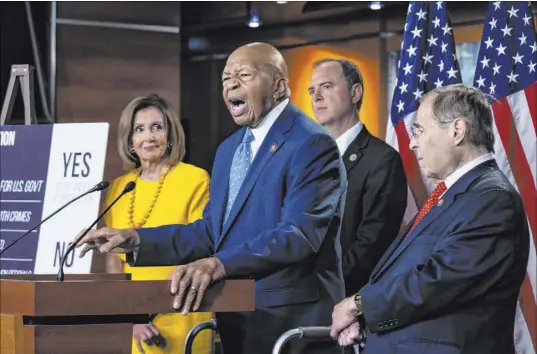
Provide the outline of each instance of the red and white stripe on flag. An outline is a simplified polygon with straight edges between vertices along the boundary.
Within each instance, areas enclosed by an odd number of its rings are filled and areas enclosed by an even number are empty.
[[[518,354],[535,354],[537,350],[537,310],[536,306],[537,296],[537,260],[536,254],[537,234],[537,194],[536,190],[537,180],[536,167],[537,141],[536,136],[537,130],[535,122],[537,117],[537,82],[534,82],[531,86],[524,90],[515,93],[494,102],[492,106],[494,114],[496,143],[495,154],[499,166],[522,196],[530,228],[530,247],[526,278],[521,289],[515,324],[515,345]]]
[[[413,152],[409,149],[410,135],[411,128],[421,97],[433,89],[451,84],[461,83],[460,69],[455,54],[455,48],[452,29],[445,2],[412,1],[409,6],[406,20],[397,73],[397,80],[393,95],[387,131],[386,141],[400,153],[405,171],[409,187],[409,197],[404,222],[407,223],[417,212],[417,206],[425,202],[428,192],[432,190],[434,181],[427,181],[422,176]]]
[[[530,2],[502,2],[498,1],[489,3],[483,30],[483,34],[474,79],[474,85],[490,96],[494,115],[495,149],[495,156],[500,168],[519,192],[524,203],[530,231],[530,249],[526,276],[521,289],[515,319],[514,341],[517,354],[535,354],[537,350],[537,266],[536,255],[537,233],[537,85],[537,44]]]
[[[537,44],[530,2],[498,2],[490,3],[483,29],[483,34],[474,81],[474,85],[490,96],[494,115],[495,155],[498,165],[522,197],[530,229],[530,249],[526,277],[521,289],[515,317],[514,341],[517,354],[537,354],[537,259],[536,255],[537,233]],[[410,128],[415,116],[418,100],[429,89],[425,81],[432,82],[438,87],[461,81],[448,14],[442,2],[411,2],[408,11],[389,121],[387,125],[386,141],[401,153],[410,190],[405,223],[417,213],[417,205],[422,205],[431,186],[426,186],[419,170],[413,152],[409,150]],[[425,28],[434,30],[427,40],[421,35]]]

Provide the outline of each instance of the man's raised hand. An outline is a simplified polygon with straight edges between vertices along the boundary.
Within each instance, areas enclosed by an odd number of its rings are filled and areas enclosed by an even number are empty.
[[[138,233],[132,229],[116,229],[105,227],[103,228],[89,231],[78,243],[77,248],[83,246],[84,246],[80,253],[79,258],[83,257],[89,250],[96,250],[102,253],[112,252],[113,253],[127,253],[137,251],[140,243],[140,239]],[[83,234],[87,230],[83,230],[76,236],[75,241]]]

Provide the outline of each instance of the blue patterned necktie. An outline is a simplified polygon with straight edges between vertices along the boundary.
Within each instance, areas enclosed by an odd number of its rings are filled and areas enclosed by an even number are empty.
[[[228,199],[224,221],[225,224],[239,190],[251,164],[251,142],[255,139],[250,129],[247,129],[243,140],[236,150],[231,167],[229,183],[229,188]]]

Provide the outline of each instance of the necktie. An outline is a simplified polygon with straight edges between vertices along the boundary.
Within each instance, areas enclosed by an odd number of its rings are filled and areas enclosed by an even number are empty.
[[[441,181],[433,191],[428,198],[426,202],[422,207],[419,212],[412,226],[406,235],[410,234],[413,230],[423,218],[437,203],[439,198],[447,189],[445,183]]]
[[[247,129],[246,133],[241,143],[236,150],[231,167],[229,183],[229,189],[228,198],[224,220],[224,224],[228,217],[238,192],[250,166],[251,162],[251,142],[255,139],[250,129]]]

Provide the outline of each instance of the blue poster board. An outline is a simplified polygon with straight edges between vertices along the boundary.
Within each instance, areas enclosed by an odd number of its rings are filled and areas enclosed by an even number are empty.
[[[0,251],[66,202],[89,189],[102,180],[103,174],[108,134],[108,123],[82,123],[84,124],[25,125],[0,126]],[[74,203],[38,228],[4,253],[0,259],[0,274],[9,274],[56,273],[58,266],[58,261],[71,241],[81,229],[88,226],[98,214],[100,193],[97,192]],[[91,265],[91,256],[76,261],[74,256],[66,272],[88,273]]]

